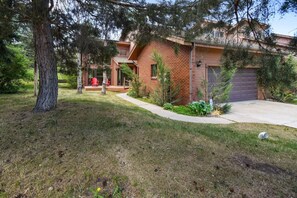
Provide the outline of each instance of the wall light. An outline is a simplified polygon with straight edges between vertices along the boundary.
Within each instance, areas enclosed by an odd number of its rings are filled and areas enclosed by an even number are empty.
[[[199,67],[202,65],[202,61],[200,60],[196,62],[196,66]]]

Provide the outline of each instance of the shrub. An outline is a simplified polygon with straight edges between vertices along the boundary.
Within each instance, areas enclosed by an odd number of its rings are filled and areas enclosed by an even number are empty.
[[[149,98],[150,93],[149,92],[147,89],[146,85],[142,85],[144,86],[141,86],[140,92],[140,96],[144,97]]]
[[[232,82],[231,82],[236,71],[237,70],[236,67],[230,68],[224,67],[224,65],[223,65],[219,74],[215,74],[216,79],[217,83],[211,88],[211,92],[210,95],[213,100],[214,103],[218,105],[222,103],[224,103],[228,102],[231,90],[232,90]]]
[[[163,106],[166,103],[171,103],[171,104],[175,103],[179,101],[179,98],[177,98],[179,91],[179,87],[175,86],[172,81],[170,71],[166,66],[161,55],[155,51],[154,50],[152,57],[152,58],[157,64],[157,76],[158,84],[155,89],[151,96],[155,103],[159,105],[159,106]]]
[[[219,74],[215,74],[217,83],[216,83],[214,87],[211,88],[211,93],[210,95],[213,100],[214,105],[216,109],[217,110],[218,110],[222,113],[226,113],[230,111],[231,107],[232,106],[228,104],[230,93],[232,89],[232,80],[237,70],[237,68],[242,68],[248,65],[254,64],[253,60],[253,56],[248,52],[248,48],[238,46],[237,49],[231,48],[228,46],[226,46],[223,52],[223,53],[222,57],[220,61],[222,66]]]
[[[287,91],[289,92],[285,92],[283,98],[284,101],[287,102],[293,102],[297,97],[297,95],[291,91]]]
[[[127,75],[128,79],[131,80],[131,88],[128,93],[129,96],[134,97],[136,98],[141,97],[140,92],[141,91],[140,89],[142,84],[139,79],[139,76],[133,72],[133,71],[127,64],[123,64],[122,66],[121,64],[121,69],[123,73]]]
[[[232,106],[230,105],[232,104],[225,103],[227,104],[219,105],[215,105],[214,107],[214,111],[219,111],[221,116],[221,114],[226,114],[230,112]]]
[[[174,106],[173,108],[173,112],[180,114],[192,116],[196,116],[198,114],[196,114],[187,106],[179,105],[181,106]]]
[[[207,115],[211,113],[211,106],[204,101],[202,100],[198,101],[200,102],[196,101],[195,101],[189,104],[188,106],[191,110],[193,112],[197,115],[201,115],[203,116]]]
[[[75,89],[77,88],[77,76],[75,75],[70,75],[67,77],[67,81],[68,83],[70,88]]]
[[[4,47],[0,54],[0,93],[15,93],[20,90],[19,89],[24,87],[23,80],[29,80],[30,76],[28,72],[27,71],[28,68],[31,63],[29,59],[23,54],[25,54],[22,48],[18,46],[7,46],[9,47]]]
[[[264,88],[274,100],[285,102],[288,99],[285,93],[289,93],[295,89],[294,85],[296,84],[297,78],[297,73],[295,70],[297,64],[291,55],[286,61],[283,56],[278,56],[270,54],[267,54],[260,57],[259,60],[260,69],[258,71],[258,84]],[[267,97],[265,91],[264,93],[265,98]]]
[[[170,103],[165,103],[163,106],[164,109],[167,110],[173,110],[173,105]]]

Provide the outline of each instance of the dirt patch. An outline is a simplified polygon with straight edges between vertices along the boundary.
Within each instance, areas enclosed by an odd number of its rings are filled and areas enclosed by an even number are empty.
[[[259,171],[269,174],[278,174],[276,175],[282,174],[295,177],[297,176],[293,174],[288,171],[277,166],[266,163],[261,163],[253,161],[253,160],[246,156],[238,154],[235,154],[231,159],[232,162],[245,168],[248,168]]]
[[[128,197],[138,197],[140,196],[140,192],[134,188],[131,184],[131,178],[134,178],[135,176],[134,169],[132,165],[132,163],[129,159],[129,150],[128,150],[121,146],[118,146],[113,149],[112,153],[114,153],[116,158],[118,162],[118,166],[121,173],[121,174],[126,176],[124,181],[122,181],[120,185],[122,188],[124,192],[123,193],[128,195]]]

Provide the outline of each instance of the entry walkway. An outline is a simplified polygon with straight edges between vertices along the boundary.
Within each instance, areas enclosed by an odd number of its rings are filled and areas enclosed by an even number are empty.
[[[134,98],[127,96],[127,94],[118,94],[118,96],[134,104],[162,117],[168,118],[174,120],[196,123],[224,124],[239,123],[262,123],[276,125],[282,125],[294,128],[297,128],[297,105],[266,101],[258,100],[247,101],[241,102],[235,102],[229,103],[232,105],[231,112],[227,114],[216,117],[198,117],[182,115],[169,111],[165,110],[158,106],[149,103],[143,102]]]
[[[229,124],[234,123],[234,122],[224,118],[216,117],[204,117],[188,116],[175,113],[171,111],[165,110],[163,108],[156,105],[144,102],[134,98],[130,97],[126,94],[117,94],[117,96],[136,105],[149,111],[162,117],[180,121],[195,123],[200,123],[219,124]]]

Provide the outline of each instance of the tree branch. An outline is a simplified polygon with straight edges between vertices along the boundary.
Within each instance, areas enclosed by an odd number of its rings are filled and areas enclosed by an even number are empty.
[[[50,0],[50,6],[48,10],[50,12],[54,6],[54,4],[53,0]]]
[[[112,4],[113,4],[125,7],[129,7],[141,9],[146,9],[146,7],[139,4],[131,3],[127,3],[116,0],[105,0],[108,2]]]

